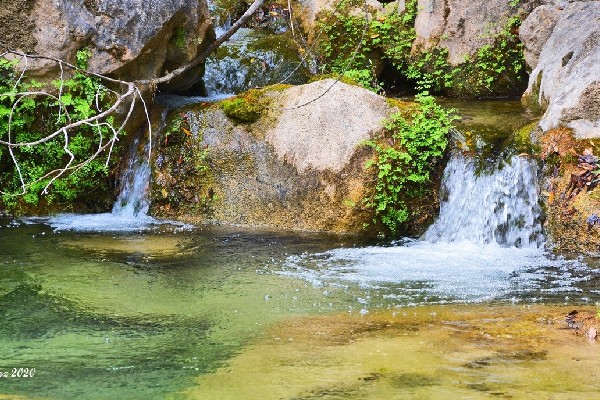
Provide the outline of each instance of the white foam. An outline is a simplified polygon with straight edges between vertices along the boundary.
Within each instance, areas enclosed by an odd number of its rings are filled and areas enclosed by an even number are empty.
[[[385,296],[401,299],[412,299],[425,296],[435,296],[451,301],[482,301],[496,299],[511,293],[537,290],[547,282],[547,269],[555,269],[556,279],[551,290],[574,290],[571,285],[577,281],[569,270],[582,264],[548,257],[542,249],[505,247],[495,244],[479,245],[468,241],[431,243],[426,241],[413,241],[400,246],[386,247],[342,248],[322,253],[289,257],[282,274],[299,277],[317,286],[354,286],[365,289],[379,289]]]

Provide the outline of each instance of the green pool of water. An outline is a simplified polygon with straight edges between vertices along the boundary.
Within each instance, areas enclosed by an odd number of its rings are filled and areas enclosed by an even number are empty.
[[[13,225],[4,220],[0,229],[0,373],[11,373],[13,368],[36,368],[33,378],[0,378],[0,398],[63,399],[151,399],[158,398],[239,399],[346,399],[437,398],[442,395],[481,398],[502,392],[517,398],[523,393],[548,393],[560,389],[550,380],[533,388],[507,368],[553,368],[552,379],[569,369],[552,357],[569,339],[542,340],[554,334],[526,325],[533,338],[541,338],[534,352],[547,352],[550,362],[510,356],[530,348],[529,335],[512,342],[501,335],[515,335],[511,329],[471,328],[483,311],[476,306],[423,305],[439,297],[411,293],[434,286],[436,282],[396,283],[364,286],[360,281],[345,280],[343,275],[316,282],[299,273],[291,273],[290,260],[302,259],[318,271],[328,249],[366,245],[359,238],[217,228],[180,231],[161,228],[157,231],[127,234],[56,232],[44,224]],[[502,309],[501,325],[523,327],[516,322],[534,323],[530,316],[514,317],[527,301],[528,292],[522,292],[519,304],[513,307],[505,294],[496,306],[485,303],[487,317]],[[597,349],[580,364],[562,353],[566,363],[598,367]],[[568,293],[593,292],[587,279],[581,286],[571,286]],[[463,365],[485,359],[492,366],[473,370]],[[486,341],[474,333],[489,331],[503,340]],[[584,394],[596,389],[597,379],[580,388]],[[514,354],[502,356],[504,350],[514,344]],[[419,317],[406,319],[415,311]],[[569,387],[569,394],[579,389]]]

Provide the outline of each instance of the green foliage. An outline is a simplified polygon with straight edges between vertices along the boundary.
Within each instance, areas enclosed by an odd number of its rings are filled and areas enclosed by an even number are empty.
[[[69,139],[67,144],[62,133],[49,141],[32,146],[14,148],[13,152],[26,186],[26,193],[21,196],[23,189],[19,174],[7,147],[0,147],[0,181],[1,199],[4,206],[17,212],[21,209],[37,205],[42,198],[42,192],[57,174],[58,170],[65,167],[72,160],[71,165],[84,164],[77,168],[67,171],[52,183],[43,199],[47,204],[78,199],[97,203],[101,193],[107,193],[109,189],[107,159],[96,158],[87,163],[82,163],[96,152],[101,136],[105,143],[113,134],[109,126],[115,122],[109,117],[102,126],[82,125],[68,132]],[[14,65],[5,59],[0,59],[0,138],[14,143],[40,140],[64,126],[75,121],[86,119],[97,114],[108,95],[108,91],[97,78],[84,74],[91,52],[86,49],[78,52],[76,62],[79,69],[68,79],[51,83],[59,96],[22,96],[18,94],[42,85],[15,73]]]
[[[518,93],[518,82],[526,80],[526,75],[523,46],[518,37],[518,31],[521,21],[518,17],[512,17],[507,22],[503,29],[493,37],[493,43],[481,47],[470,61],[468,60],[460,66],[460,71],[456,74],[460,75],[456,89],[460,92],[467,91],[475,96],[493,95],[499,91],[498,85],[501,84],[508,87],[513,87]]]
[[[426,51],[412,52],[413,43],[416,36],[414,26],[417,10],[417,1],[408,1],[404,12],[369,18],[366,23],[364,12],[359,8],[362,4],[355,0],[347,0],[337,11],[319,14],[317,22],[322,32],[319,42],[320,61],[322,73],[331,74],[342,74],[370,90],[381,91],[381,85],[377,80],[376,72],[383,63],[387,63],[396,69],[398,75],[403,76],[414,83],[417,90],[444,93],[467,97],[479,97],[500,94],[506,95],[520,92],[521,84],[526,81],[523,47],[518,38],[519,18],[515,16],[509,19],[501,31],[492,37],[489,44],[482,46],[472,57],[466,57],[464,62],[456,66],[448,64],[448,50],[440,46],[435,46]]]
[[[516,93],[520,92],[519,83],[526,81],[525,63],[522,44],[519,40],[517,32],[521,22],[518,17],[511,17],[501,31],[492,38],[492,43],[482,46],[472,58],[467,57],[464,62],[457,66],[452,66],[447,62],[448,54],[447,49],[437,48],[413,55],[405,73],[408,78],[414,80],[419,90],[429,90],[433,92],[450,92],[454,95],[472,97],[480,97],[498,94],[504,91],[503,87],[511,88]]]
[[[412,56],[410,61],[406,67],[405,76],[415,82],[417,89],[423,91],[429,91],[438,93],[443,92],[445,88],[453,87],[458,69],[451,66],[447,60],[449,51],[445,48],[434,48],[429,51],[418,53]]]
[[[317,23],[322,32],[322,36],[319,42],[319,51],[321,55],[321,69],[323,73],[329,73],[342,74],[369,89],[377,91],[381,87],[376,83],[375,71],[372,58],[382,57],[393,62],[396,67],[406,66],[415,35],[414,24],[417,8],[417,0],[408,1],[404,12],[400,14],[395,13],[377,18],[365,19],[364,11],[352,12],[364,3],[354,0],[350,0],[342,4],[338,13],[326,12],[320,15]],[[334,23],[330,23],[332,19],[336,19]],[[360,49],[356,50],[360,43]]]
[[[387,227],[392,234],[396,234],[402,224],[410,218],[410,211],[407,205],[407,198],[425,196],[430,182],[431,174],[437,164],[443,157],[448,141],[448,135],[455,117],[452,110],[448,111],[436,104],[433,97],[425,92],[416,96],[417,108],[407,116],[400,113],[393,114],[385,122],[386,136],[376,141],[368,141],[367,145],[375,150],[376,158],[368,162],[366,168],[374,167],[377,172],[377,181],[374,194],[365,199],[365,204],[375,210],[375,223],[381,223]]]
[[[254,89],[234,97],[222,101],[220,104],[226,115],[234,121],[239,123],[248,124],[256,122],[267,108],[269,103],[268,99],[264,96],[262,91]]]

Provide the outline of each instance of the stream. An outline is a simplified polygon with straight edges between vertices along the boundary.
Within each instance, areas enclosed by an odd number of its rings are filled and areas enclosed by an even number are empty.
[[[0,355],[0,371],[10,374],[13,368],[36,368],[32,378],[1,378],[0,398],[105,399],[193,398],[198,399],[274,399],[451,398],[486,398],[500,392],[511,398],[545,398],[548,393],[596,393],[599,388],[593,371],[598,371],[597,348],[559,326],[539,322],[539,318],[563,316],[577,304],[594,310],[599,297],[600,269],[579,261],[552,257],[537,247],[519,248],[484,245],[405,241],[381,246],[351,237],[214,227],[192,228],[163,224],[142,232],[78,232],[56,229],[39,221],[19,222],[3,220],[0,234]]]
[[[440,218],[420,240],[406,238],[392,242],[370,241],[360,237],[215,226],[197,227],[153,219],[146,215],[147,164],[132,161],[131,175],[111,213],[91,215],[60,214],[49,218],[0,219],[0,377],[0,399],[276,399],[553,398],[593,397],[600,389],[598,347],[565,328],[564,316],[574,308],[595,312],[600,298],[600,266],[596,260],[558,256],[545,251],[537,196],[537,166],[516,146],[511,149],[510,126],[487,139],[491,124],[505,125],[481,114],[503,115],[501,103],[472,106],[457,104],[472,146],[483,149],[485,170],[478,161],[457,151],[445,167]],[[32,377],[9,377],[20,368],[36,369]],[[507,110],[507,118],[522,124]]]

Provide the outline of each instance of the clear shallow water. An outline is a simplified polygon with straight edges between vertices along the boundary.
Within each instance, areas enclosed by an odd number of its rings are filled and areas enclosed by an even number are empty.
[[[297,319],[302,327],[304,318],[347,316],[370,318],[385,310],[403,312],[409,305],[490,301],[501,304],[576,303],[594,304],[599,299],[599,271],[578,262],[548,259],[540,249],[518,249],[409,242],[394,246],[374,247],[351,237],[309,235],[217,228],[176,231],[161,228],[141,233],[102,233],[57,231],[45,224],[13,224],[4,220],[0,232],[0,372],[16,367],[37,368],[34,378],[0,380],[0,393],[57,399],[73,398],[94,399],[207,398],[202,390],[233,361],[252,351],[254,344],[270,338],[278,326]],[[365,322],[359,319],[347,325],[349,330]],[[240,392],[227,398],[244,398]],[[301,357],[293,363],[306,363]],[[305,379],[313,376],[307,369]],[[198,378],[206,382],[198,387]]]

